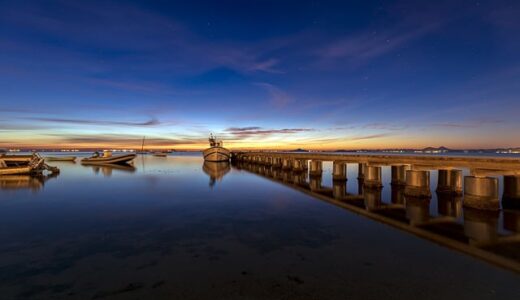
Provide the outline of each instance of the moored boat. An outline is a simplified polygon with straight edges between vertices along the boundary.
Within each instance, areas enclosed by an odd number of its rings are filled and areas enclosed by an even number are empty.
[[[82,165],[83,164],[124,164],[132,161],[136,156],[136,154],[128,154],[116,155],[112,155],[111,151],[104,151],[103,155],[101,155],[97,152],[91,157],[85,158],[81,160]]]
[[[57,168],[53,168],[46,165],[43,158],[36,154],[31,155],[17,156],[12,155],[8,156],[5,155],[0,157],[0,175],[12,175],[31,174],[41,172],[45,169],[47,169],[57,173]]]
[[[216,137],[211,134],[209,138],[210,148],[205,149],[203,152],[204,161],[217,162],[229,161],[230,157],[230,151],[227,149],[223,147],[223,143],[222,141],[218,141]]]
[[[167,153],[163,152],[155,152],[151,155],[158,157],[167,157]]]

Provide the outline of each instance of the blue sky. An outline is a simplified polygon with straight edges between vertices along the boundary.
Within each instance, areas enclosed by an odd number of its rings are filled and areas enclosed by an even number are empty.
[[[209,132],[217,133],[232,148],[293,148],[338,149],[444,146],[459,148],[519,146],[520,72],[520,3],[512,1],[178,1],[0,1],[0,147],[23,146],[81,147],[93,146],[136,147],[145,135],[151,147],[184,148],[204,148]]]

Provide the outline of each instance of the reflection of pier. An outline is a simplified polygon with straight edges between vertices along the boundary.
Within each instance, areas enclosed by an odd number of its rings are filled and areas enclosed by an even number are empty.
[[[252,172],[310,195],[377,221],[384,223],[512,270],[520,272],[520,212],[509,208],[519,203],[520,199],[518,175],[511,165],[500,170],[500,162],[492,168],[488,161],[487,169],[483,169],[478,160],[473,164],[466,162],[457,168],[453,162],[441,165],[435,163],[428,165],[423,161],[419,166],[412,164],[408,161],[402,162],[399,156],[394,156],[391,160],[357,162],[349,157],[333,161],[332,172],[332,187],[322,186],[322,160],[309,160],[304,156],[309,154],[295,154],[295,157],[275,156],[269,153],[243,153],[234,155],[236,167]],[[391,202],[382,202],[382,166],[391,166]],[[505,209],[503,213],[505,231],[498,231],[499,210],[498,179],[493,176],[505,175],[503,205]],[[438,170],[438,181],[435,189],[438,215],[430,213],[430,201],[432,194],[430,186],[430,170]],[[352,167],[358,166],[358,183],[356,191],[347,191],[347,166]],[[470,175],[464,177],[461,168],[470,168]],[[520,162],[514,164],[520,171]]]
[[[437,193],[464,194],[464,206],[489,210],[499,210],[500,206],[498,191],[498,180],[495,176],[504,176],[504,205],[508,207],[520,206],[520,159],[510,158],[464,157],[418,156],[376,155],[352,155],[309,153],[248,152],[234,152],[232,156],[235,161],[253,163],[296,172],[309,171],[310,176],[316,176],[322,173],[322,162],[327,161],[333,161],[332,171],[334,180],[346,180],[346,164],[358,163],[358,178],[364,178],[363,186],[367,188],[377,188],[382,186],[381,179],[381,167],[386,166],[391,166],[392,178],[392,185],[404,186],[404,193],[410,197],[431,197],[430,180],[430,173],[433,169],[438,171]],[[467,176],[463,176],[461,168],[468,168],[471,173]]]

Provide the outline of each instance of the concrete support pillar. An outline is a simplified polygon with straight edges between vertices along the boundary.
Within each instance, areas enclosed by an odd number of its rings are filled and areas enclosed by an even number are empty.
[[[463,183],[462,174],[462,170],[438,170],[438,183],[436,191],[439,192],[444,192],[458,194],[462,194],[462,187]]]
[[[487,177],[466,176],[464,179],[464,206],[478,209],[487,210],[499,210],[500,206],[498,196],[498,179],[491,177]]]
[[[364,178],[364,186],[368,188],[379,188],[383,186],[381,181],[382,175],[382,170],[380,166],[367,166],[365,167]]]
[[[333,181],[333,197],[336,199],[341,199],[345,197],[347,192],[346,193],[347,184],[346,186],[346,181],[339,181],[335,180],[337,181]]]
[[[513,232],[520,233],[520,211],[512,210],[504,210],[503,213],[504,224],[504,228]]]
[[[310,162],[310,166],[309,175],[312,176],[321,176],[322,174],[322,161],[316,160],[311,160]]]
[[[347,178],[346,173],[347,175],[346,168],[346,164],[347,163],[334,161],[333,164],[333,168],[332,172],[333,180],[340,180],[344,181],[348,179]]]
[[[292,160],[287,158],[283,158],[282,161],[282,169],[287,170],[288,170],[292,169],[293,165]]]
[[[279,157],[273,157],[272,167],[273,166],[275,168],[280,168],[282,165],[282,159]]]
[[[366,168],[366,164],[362,163],[359,163],[358,166],[358,179],[364,179],[365,170]]]
[[[293,172],[293,183],[298,185],[302,185],[306,184],[307,174],[304,172]]]
[[[292,161],[293,163],[293,171],[296,172],[302,172],[304,170],[303,161],[299,159],[296,159]]]
[[[364,190],[364,201],[366,210],[373,210],[378,208],[381,207],[382,201],[382,188],[380,187],[376,187],[370,188],[366,187]]]
[[[503,207],[507,209],[520,209],[520,176],[504,176],[503,180],[504,184],[503,199],[502,198]]]
[[[363,178],[359,178],[357,179],[358,183],[358,193],[359,195],[363,195],[364,180]]]
[[[441,192],[437,192],[437,208],[440,215],[453,217],[456,218],[460,217],[462,214],[462,206],[463,201],[462,200],[462,196],[457,195],[450,193]]]
[[[404,192],[405,187],[402,185],[392,185],[391,188],[391,203],[396,204],[403,204],[405,203]]]
[[[311,176],[309,180],[309,186],[312,192],[313,191],[319,191],[322,187],[322,176]]]
[[[267,166],[271,166],[273,161],[273,157],[269,157],[271,156],[267,157],[266,158],[265,163]]]
[[[282,176],[282,172],[280,168],[272,168],[272,177],[276,179],[281,179],[279,180],[283,179]]]
[[[406,172],[409,168],[409,166],[405,165],[401,165],[399,166],[391,166],[391,184],[394,185],[402,185],[402,186],[406,185]]]
[[[421,198],[405,196],[406,208],[406,215],[411,225],[419,225],[427,222],[430,218],[429,210],[430,200],[426,198]]]
[[[406,180],[405,195],[407,196],[418,197],[431,198],[430,183],[430,172],[421,170],[406,170]]]
[[[483,210],[470,208],[464,208],[464,230],[465,234],[470,240],[470,244],[484,244],[493,243],[497,240],[498,236],[497,227],[499,215],[498,211]]]

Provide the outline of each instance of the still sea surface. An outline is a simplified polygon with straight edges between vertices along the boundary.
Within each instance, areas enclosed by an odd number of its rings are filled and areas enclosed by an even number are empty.
[[[353,212],[303,192],[284,182],[269,179],[251,166],[205,166],[200,153],[174,154],[164,157],[139,155],[131,167],[98,167],[65,162],[48,162],[62,170],[58,176],[38,179],[26,177],[0,179],[0,299],[520,299],[520,277],[516,271],[498,266],[492,262],[454,250],[448,245],[433,242],[409,232]],[[520,252],[517,233],[504,222],[504,212],[494,215],[477,216],[477,227],[494,236],[511,236],[506,248],[492,253],[506,253],[506,259],[515,260]],[[463,243],[471,246],[478,243],[465,228],[464,212],[453,216],[454,233],[460,226]],[[394,195],[390,186],[390,167],[383,167],[383,189],[380,195],[382,203],[391,204]],[[347,192],[358,193],[357,165],[348,164]],[[435,191],[426,206],[426,213],[433,218],[443,214]],[[331,163],[324,163],[322,186],[332,187]],[[520,220],[520,212],[507,210],[508,219]],[[436,187],[436,172],[431,173],[431,186]]]

